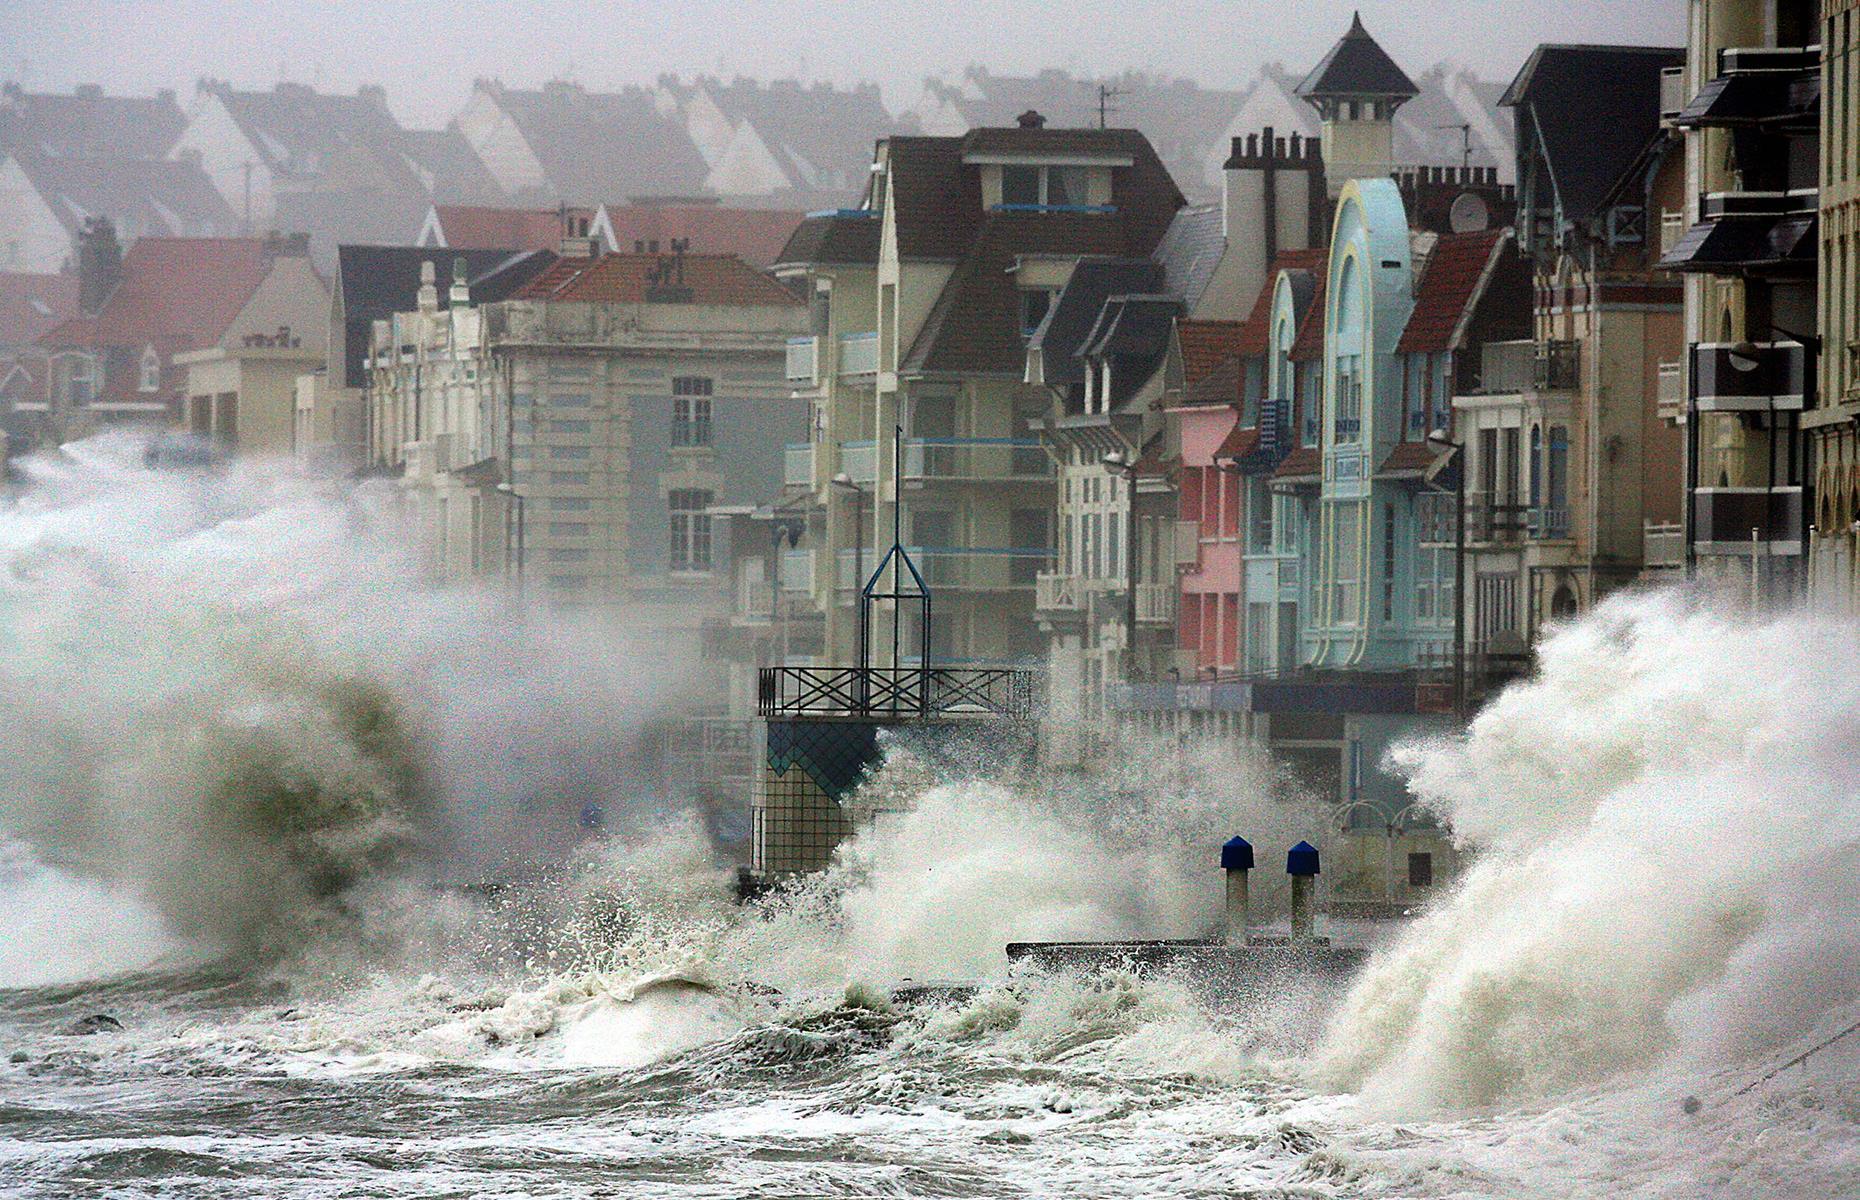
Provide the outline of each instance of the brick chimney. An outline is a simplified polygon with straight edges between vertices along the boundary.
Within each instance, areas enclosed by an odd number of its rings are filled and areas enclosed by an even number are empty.
[[[95,316],[100,312],[121,279],[122,251],[111,221],[104,217],[91,217],[86,220],[77,237],[77,249],[79,284],[79,309],[84,315]]]
[[[1035,110],[1029,109],[1018,116],[1016,120],[1018,127],[1024,129],[1039,129],[1044,127],[1046,123],[1046,118]]]

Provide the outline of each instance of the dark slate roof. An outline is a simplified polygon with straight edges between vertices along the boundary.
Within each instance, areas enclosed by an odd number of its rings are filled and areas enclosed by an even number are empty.
[[[1084,363],[1077,355],[1092,333],[1107,299],[1113,296],[1154,291],[1164,281],[1162,266],[1149,259],[1113,258],[1088,258],[1080,261],[1028,347],[1041,351],[1044,382],[1049,386],[1068,387],[1084,382]]]
[[[865,215],[825,215],[808,217],[797,226],[776,258],[776,265],[790,266],[814,263],[825,264],[873,265],[877,262],[882,223],[876,212]]]
[[[1454,349],[1453,336],[1467,313],[1474,307],[1496,255],[1503,253],[1511,232],[1508,228],[1440,236],[1429,256],[1410,316],[1397,347],[1397,353],[1436,352]]]
[[[494,204],[503,199],[503,190],[456,127],[441,130],[405,130],[400,135],[400,152],[411,162],[426,192],[436,204],[446,205]]]
[[[1284,271],[1296,271],[1308,276],[1311,272],[1323,270],[1328,256],[1327,247],[1279,252],[1269,268],[1252,310],[1240,326],[1236,351],[1244,357],[1263,357],[1268,350],[1274,298],[1280,273]]]
[[[827,189],[846,192],[845,201],[855,201],[866,181],[874,145],[897,126],[884,107],[878,86],[867,83],[845,90],[822,82],[805,87],[794,80],[776,80],[765,83],[739,77],[727,85],[701,78],[697,83],[732,121],[747,121],[784,171],[792,188],[803,191]]]
[[[975,245],[946,284],[900,369],[905,373],[1023,374],[1025,346],[1020,333],[1019,294],[1011,268],[1024,255],[1102,256],[1124,254],[1126,243],[1124,224],[1111,214],[989,213]]]
[[[1358,14],[1353,17],[1351,27],[1297,87],[1299,97],[1356,96],[1413,97],[1419,89],[1367,32]]]
[[[273,174],[289,179],[320,180],[336,177],[349,187],[377,187],[425,193],[417,173],[402,151],[404,132],[388,109],[380,88],[364,88],[352,95],[319,92],[305,84],[281,83],[270,91],[243,91],[219,81],[202,81],[198,90],[219,100]]]
[[[1209,284],[1224,252],[1223,215],[1221,205],[1200,205],[1177,210],[1155,253],[1155,258],[1163,265],[1165,282],[1163,289],[1181,298],[1185,307],[1192,311]]]
[[[978,170],[964,170],[962,163],[962,138],[896,137],[887,140],[887,156],[899,257],[906,259],[956,260],[968,251],[983,218]]]
[[[1167,350],[1172,326],[1181,309],[1180,301],[1172,296],[1150,295],[1112,296],[1102,307],[1097,323],[1078,353],[1081,358],[1112,359],[1118,366],[1111,372],[1112,388],[1109,404],[1122,405],[1151,378]]]
[[[1583,222],[1595,215],[1616,180],[1637,162],[1649,141],[1660,136],[1660,89],[1662,69],[1684,64],[1684,49],[1632,46],[1542,45],[1535,50],[1501,99],[1501,104],[1516,108],[1521,136],[1527,125],[1534,127],[1565,218]]]
[[[518,290],[555,260],[549,253],[517,254],[504,250],[462,250],[389,246],[342,245],[338,252],[338,293],[343,312],[346,386],[359,387],[365,382],[362,367],[370,343],[372,322],[416,308],[422,263],[433,262],[442,306],[445,302],[454,259],[465,259],[467,279],[472,282],[474,304],[502,299]]]
[[[60,158],[98,157],[155,159],[165,156],[184,132],[186,121],[171,91],[151,97],[105,96],[100,89],[81,87],[69,95],[30,93],[9,82],[0,93],[0,149]]]

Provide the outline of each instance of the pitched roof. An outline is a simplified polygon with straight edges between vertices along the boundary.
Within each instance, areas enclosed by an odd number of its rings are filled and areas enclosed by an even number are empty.
[[[55,346],[135,346],[153,344],[166,353],[209,347],[220,339],[270,271],[275,257],[272,245],[263,239],[239,238],[142,238],[136,241],[123,257],[120,281],[95,317],[73,317],[47,332],[41,340]]]
[[[1288,356],[1292,361],[1305,361],[1321,357],[1324,346],[1324,314],[1329,272],[1321,266],[1311,272],[1314,285],[1308,306]]]
[[[1237,356],[1241,322],[1229,320],[1205,320],[1183,319],[1176,322],[1176,332],[1181,354],[1185,385],[1192,386],[1222,363]]]
[[[409,161],[425,190],[435,201],[448,204],[486,204],[502,198],[502,189],[460,131],[455,126],[440,130],[402,130],[399,136],[400,153]]]
[[[1454,339],[1466,315],[1475,303],[1497,255],[1503,252],[1511,232],[1508,228],[1440,236],[1434,245],[1415,296],[1415,304],[1397,346],[1398,353],[1443,351],[1456,348]]]
[[[75,274],[40,274],[0,272],[0,348],[27,345],[77,311],[79,281]]]
[[[1648,142],[1660,136],[1661,70],[1684,63],[1685,50],[1635,46],[1541,45],[1534,51],[1499,102],[1517,109],[1520,130],[1534,129],[1557,198],[1567,219],[1581,222],[1593,216],[1620,175],[1638,161]]]
[[[804,217],[803,213],[778,209],[742,208],[702,205],[652,204],[609,204],[602,207],[614,236],[614,249],[623,254],[631,252],[637,243],[656,243],[669,254],[673,239],[690,239],[689,254],[734,255],[756,268],[767,268],[780,258],[782,249]]]
[[[651,276],[675,260],[671,256],[654,254],[606,254],[594,259],[561,259],[514,294],[513,299],[608,303],[645,303],[654,301],[657,288]],[[666,302],[726,306],[770,305],[787,307],[803,303],[791,291],[733,255],[688,254],[682,257],[683,272],[675,288],[683,290],[678,299]]]
[[[476,87],[490,95],[516,126],[545,172],[550,198],[591,207],[606,198],[653,194],[702,195],[709,168],[683,125],[661,114],[651,91],[633,86],[611,93],[593,93],[577,84],[555,81],[538,90],[509,89],[494,81],[480,81]]]
[[[286,179],[313,180],[352,189],[384,186],[425,192],[415,171],[401,152],[404,132],[388,109],[382,89],[365,87],[353,95],[323,93],[303,84],[279,83],[270,91],[246,91],[217,80],[202,80],[198,91],[217,98],[272,174]]]
[[[434,205],[428,214],[435,217],[449,249],[556,250],[565,234],[562,212],[557,209],[539,209],[454,205]]]
[[[979,172],[963,170],[961,138],[912,137],[887,138],[886,155],[899,257],[906,259],[952,260],[961,258],[971,245],[983,217]]]
[[[879,89],[870,83],[844,90],[822,82],[805,87],[795,80],[775,80],[764,83],[739,77],[726,86],[714,80],[698,80],[724,114],[734,120],[747,121],[781,167],[792,188],[800,190],[840,189],[856,193],[863,185],[875,143],[897,127],[883,105]]]
[[[97,87],[79,87],[70,95],[27,93],[16,84],[10,83],[0,90],[0,150],[61,158],[97,157],[154,159],[164,157],[180,137],[187,123],[172,92],[162,92],[153,97],[107,96]]]
[[[1257,426],[1243,426],[1237,421],[1211,456],[1213,462],[1236,461],[1246,458],[1258,449],[1260,435]]]
[[[75,234],[89,216],[109,217],[125,241],[145,236],[222,237],[240,232],[240,222],[196,162],[122,158],[56,158],[23,153],[13,159],[66,230]]]
[[[1209,204],[1181,208],[1176,212],[1153,255],[1163,266],[1165,274],[1164,290],[1180,297],[1186,309],[1192,311],[1207,288],[1222,258],[1225,249],[1224,216],[1221,205]]]
[[[1285,270],[1322,271],[1328,256],[1327,248],[1306,249],[1280,252],[1269,267],[1254,306],[1240,326],[1235,352],[1245,357],[1263,357],[1268,350],[1273,304],[1280,273]]]
[[[883,223],[876,212],[858,210],[840,214],[824,214],[806,217],[796,226],[775,259],[779,265],[824,264],[872,265],[877,262]]]
[[[503,299],[555,260],[547,252],[521,253],[500,249],[464,249],[363,245],[342,245],[338,251],[337,287],[343,313],[346,387],[360,387],[365,381],[362,365],[372,334],[372,321],[416,308],[422,263],[432,262],[439,280],[450,280],[454,259],[464,259],[475,303]],[[447,288],[440,288],[440,304],[446,304]]]
[[[1439,453],[1425,442],[1402,441],[1394,445],[1389,455],[1378,469],[1378,474],[1410,474],[1423,472],[1433,464]]]
[[[1093,333],[1107,300],[1113,296],[1153,292],[1162,284],[1163,272],[1160,265],[1149,259],[1097,257],[1081,259],[1028,346],[1041,352],[1042,382],[1051,387],[1067,387],[1084,382],[1085,364],[1079,354]]]
[[[1306,98],[1334,96],[1364,96],[1413,97],[1419,89],[1369,34],[1362,24],[1360,14],[1353,15],[1351,27],[1298,86],[1296,95]]]
[[[1242,377],[1241,358],[1230,355],[1214,365],[1198,378],[1188,381],[1181,401],[1188,406],[1227,406],[1239,403]]]
[[[899,369],[908,373],[938,372],[1022,375],[1025,349],[1021,333],[1018,289],[1011,269],[1020,256],[1046,254],[1073,256],[1124,254],[1127,245],[1122,223],[1111,215],[997,212],[989,214],[972,250],[946,284]]]

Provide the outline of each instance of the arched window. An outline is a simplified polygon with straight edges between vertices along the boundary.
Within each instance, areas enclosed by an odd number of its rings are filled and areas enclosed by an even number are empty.
[[[139,365],[139,392],[158,392],[161,387],[161,365],[160,358],[153,346],[145,346]]]
[[[1548,494],[1547,506],[1554,509],[1564,509],[1567,505],[1567,484],[1569,451],[1567,429],[1562,426],[1553,426],[1549,436],[1548,460],[1546,469]]]

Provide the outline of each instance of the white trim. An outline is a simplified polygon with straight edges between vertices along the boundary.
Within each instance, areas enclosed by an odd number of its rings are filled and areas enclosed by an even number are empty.
[[[1048,153],[1033,150],[1013,153],[972,153],[963,155],[964,165],[1015,165],[1036,166],[1129,167],[1134,165],[1134,158],[1129,155],[1105,155]]]

